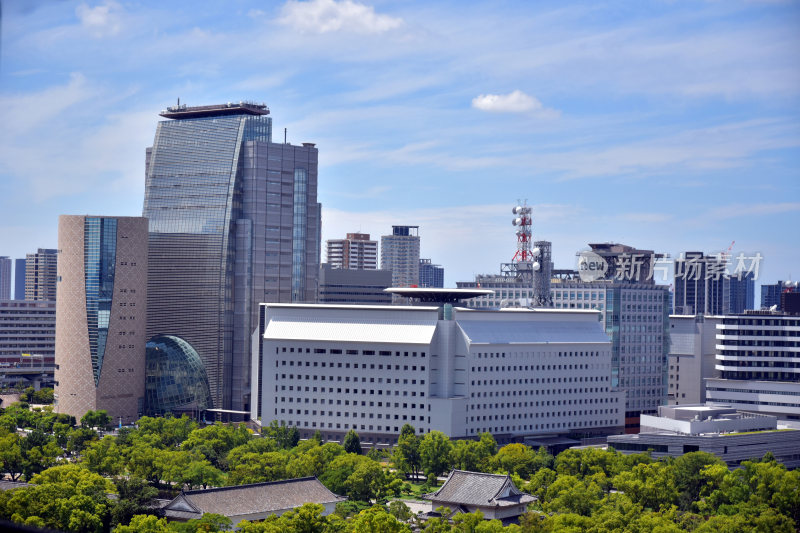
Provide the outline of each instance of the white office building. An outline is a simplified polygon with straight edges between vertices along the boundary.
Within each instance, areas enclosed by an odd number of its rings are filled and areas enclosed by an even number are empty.
[[[708,402],[727,404],[737,409],[774,415],[782,419],[800,419],[800,317],[766,311],[752,311],[747,314],[724,316],[717,325],[716,346],[716,370],[720,376],[705,380]]]
[[[582,437],[621,431],[624,423],[624,394],[611,386],[611,345],[596,311],[541,309],[482,310],[453,307],[452,302],[487,292],[444,289],[388,289],[404,297],[420,298],[422,306],[365,306],[302,304],[266,304],[262,345],[263,369],[261,380],[261,423],[278,420],[280,424],[298,427],[305,437],[319,430],[324,439],[337,439],[352,428],[367,442],[386,445],[394,443],[404,423],[412,424],[420,434],[439,429],[452,437],[474,437],[483,432],[491,432],[500,442],[523,441],[527,438],[562,435]]]

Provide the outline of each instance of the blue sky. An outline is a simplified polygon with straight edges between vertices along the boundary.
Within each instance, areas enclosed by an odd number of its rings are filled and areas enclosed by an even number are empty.
[[[238,0],[210,2],[86,1],[3,1],[0,85],[0,255],[20,257],[38,247],[56,247],[58,214],[141,215],[145,148],[152,143],[159,111],[178,99],[190,106],[251,99],[270,105],[276,140],[287,127],[289,142],[315,142],[320,149],[319,198],[323,205],[323,238],[336,238],[351,230],[385,235],[393,224],[420,225],[423,255],[445,266],[446,284],[494,271],[516,251],[511,209],[520,198],[534,206],[534,238],[551,239],[557,268],[573,268],[576,252],[591,242],[615,241],[674,255],[684,250],[723,251],[734,241],[733,253],[762,253],[760,283],[800,276],[800,3],[793,1],[464,2],[326,0],[267,2]]]

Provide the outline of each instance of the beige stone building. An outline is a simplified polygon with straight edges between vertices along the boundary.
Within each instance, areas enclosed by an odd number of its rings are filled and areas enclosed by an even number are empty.
[[[106,217],[61,215],[59,219],[58,297],[56,310],[55,389],[57,412],[70,414],[79,419],[89,410],[106,409],[115,422],[133,423],[144,409],[148,236],[148,220],[142,217]]]

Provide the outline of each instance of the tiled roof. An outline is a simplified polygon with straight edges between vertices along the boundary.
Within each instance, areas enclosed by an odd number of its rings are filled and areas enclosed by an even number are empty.
[[[272,512],[299,507],[306,503],[315,503],[322,504],[342,501],[346,499],[330,492],[316,477],[294,479],[237,486],[187,491],[183,491],[164,508],[167,517],[178,518],[196,518],[205,513],[213,513],[229,516],[237,516]]]
[[[533,502],[535,498],[519,490],[508,475],[501,475],[453,470],[441,488],[434,493],[424,495],[423,498],[431,500],[437,503],[450,503],[458,505],[493,507],[505,507]]]

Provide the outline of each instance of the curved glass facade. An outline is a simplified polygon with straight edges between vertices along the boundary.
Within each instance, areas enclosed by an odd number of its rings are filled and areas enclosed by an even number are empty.
[[[196,350],[186,341],[178,337],[166,335],[152,337],[146,344],[146,403],[145,410],[148,415],[162,415],[170,412],[194,410],[203,410],[213,407],[208,379],[202,362]]]

